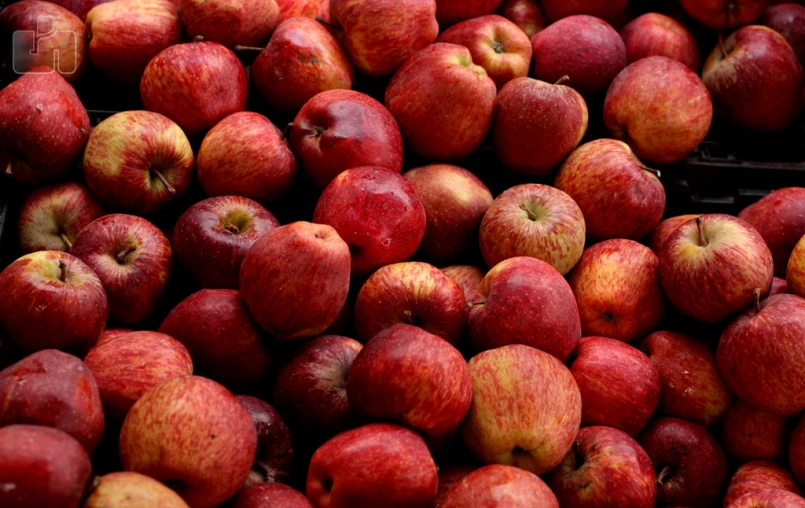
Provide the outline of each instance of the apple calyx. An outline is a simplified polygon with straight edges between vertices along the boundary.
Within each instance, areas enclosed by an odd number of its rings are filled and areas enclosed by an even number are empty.
[[[701,216],[700,216],[695,219],[698,233],[699,244],[700,243],[702,247],[706,247],[708,244],[703,230]]]
[[[658,486],[662,486],[667,479],[671,476],[671,467],[669,466],[665,466],[660,472],[657,476],[657,477],[656,481]]]
[[[479,305],[483,305],[486,303],[485,299],[484,301],[468,302],[467,304],[468,308],[472,308]]]
[[[119,265],[125,265],[128,260],[128,256],[132,253],[137,250],[137,246],[131,245],[124,250],[118,253],[116,257],[116,260]]]
[[[60,230],[59,235],[63,242],[67,245],[69,251],[72,249],[73,245],[66,233]]]
[[[504,44],[499,41],[496,40],[491,44],[491,48],[498,54],[504,54],[505,52],[505,48]]]
[[[570,81],[570,77],[569,75],[565,75],[560,78],[554,84],[555,86],[560,85],[562,85]]]
[[[170,194],[176,194],[176,189],[168,182],[166,178],[159,170],[153,168],[149,171],[152,171],[165,187]]]
[[[224,224],[223,228],[233,234],[240,234],[241,230],[234,224],[228,221],[227,220]]]
[[[59,260],[58,264],[59,272],[58,280],[63,283],[67,283],[68,276],[66,268],[66,266],[63,260]]]

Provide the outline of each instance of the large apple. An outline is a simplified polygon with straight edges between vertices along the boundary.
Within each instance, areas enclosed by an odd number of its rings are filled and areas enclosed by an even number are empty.
[[[740,466],[730,480],[724,499],[723,506],[726,508],[732,506],[732,502],[747,494],[759,492],[766,490],[778,489],[788,491],[798,495],[802,494],[790,471],[774,463],[765,461],[753,461]]]
[[[475,266],[465,265],[454,265],[442,269],[445,275],[458,284],[464,292],[466,302],[471,307],[484,301],[484,298],[480,291],[481,283],[485,276],[485,272]]]
[[[494,464],[480,468],[465,476],[449,489],[439,508],[465,508],[471,506],[495,506],[511,508],[559,508],[559,503],[551,490],[538,476],[518,468],[510,466]]]
[[[602,18],[608,18],[620,12],[627,4],[629,0],[541,0],[541,4],[545,13],[550,20],[555,21],[573,15],[585,14]]]
[[[757,460],[763,460],[774,461],[782,459],[786,454],[790,427],[787,418],[755,409],[742,401],[736,400],[725,417],[722,429],[721,442],[727,455],[742,463]]]
[[[247,487],[240,491],[233,501],[232,508],[263,508],[267,506],[279,508],[313,508],[305,495],[285,485],[278,483],[264,483]]]
[[[236,45],[255,46],[264,46],[282,20],[280,10],[275,0],[179,0],[178,4],[182,23],[189,37],[193,39],[198,37],[232,47]]]
[[[700,216],[696,214],[686,214],[688,215],[683,215],[671,217],[660,222],[657,226],[651,233],[648,240],[648,245],[655,253],[659,255],[661,247],[668,238],[682,225]]]
[[[750,24],[759,18],[764,11],[768,0],[680,0],[680,5],[690,16],[709,28],[716,30],[729,30],[744,25]]]
[[[294,458],[294,444],[288,428],[279,414],[272,406],[260,399],[250,396],[241,395],[236,398],[248,411],[254,424],[257,437],[257,452],[254,465],[247,484],[253,483],[276,482],[286,483],[289,479]]]
[[[738,217],[744,220],[757,230],[771,250],[775,265],[775,274],[784,276],[791,253],[799,240],[805,235],[805,188],[797,187],[791,187],[774,191],[741,211]]]
[[[786,2],[780,5],[769,6],[759,24],[761,24],[769,27],[781,34],[788,42],[794,51],[802,65],[805,66],[805,5]]]
[[[549,24],[538,1],[536,0],[504,0],[501,5],[498,13],[505,18],[510,20],[523,30],[530,40],[534,35],[548,26]]]
[[[696,40],[684,25],[672,18],[659,13],[647,13],[628,23],[620,32],[626,48],[628,64],[644,58],[654,56],[665,56],[680,61],[696,73],[700,67],[700,59],[699,50]]]

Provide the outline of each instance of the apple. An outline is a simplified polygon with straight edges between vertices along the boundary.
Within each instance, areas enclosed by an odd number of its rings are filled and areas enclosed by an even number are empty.
[[[549,20],[554,21],[574,15],[585,14],[602,18],[608,18],[622,11],[627,4],[628,0],[541,0],[542,7]]]
[[[645,338],[641,344],[641,348],[659,373],[662,386],[658,409],[664,414],[692,421],[707,427],[714,425],[723,419],[733,402],[733,396],[722,380],[719,374],[715,356],[705,344],[687,336],[669,331],[658,331]]]
[[[248,411],[230,392],[216,382],[197,376],[187,376],[171,379],[146,392],[132,407],[123,424],[120,435],[120,458],[125,470],[145,474],[168,485],[193,507],[213,507],[232,497],[240,488],[248,476],[257,450],[256,430]]]
[[[757,302],[755,307],[748,310],[736,318],[723,332],[718,345],[717,358],[719,371],[726,384],[737,397],[759,410],[783,416],[792,416],[805,409],[805,395],[798,387],[805,382],[805,372],[799,367],[805,359],[805,299],[784,293]],[[773,369],[774,375],[762,375],[766,368]]]
[[[729,483],[724,499],[723,506],[728,507],[736,500],[746,494],[755,493],[767,490],[774,490],[778,489],[788,491],[798,495],[802,495],[791,473],[784,468],[771,462],[763,461],[754,461],[745,464],[738,468]]]
[[[60,251],[70,251],[79,232],[90,223],[105,213],[103,208],[91,193],[82,184],[68,182],[34,190],[25,200],[20,210],[18,225],[18,233],[22,252],[28,253],[45,250]]]
[[[239,291],[227,289],[204,289],[189,296],[177,305],[168,315],[159,327],[159,331],[176,339],[186,347],[194,361],[194,372],[214,380],[234,391],[244,391],[255,387],[266,379],[272,363],[272,357],[262,334],[250,316]]]
[[[578,204],[583,213],[588,237],[599,240],[618,238],[638,240],[649,234],[661,222],[666,202],[665,190],[659,179],[659,172],[646,167],[634,154],[625,142],[609,139],[598,139],[585,144],[575,150],[562,165],[555,179],[554,186],[566,193]]]
[[[788,294],[788,285],[786,280],[778,277],[774,277],[771,290],[770,289],[769,297],[777,294]]]
[[[681,311],[697,320],[707,323],[718,323],[752,304],[755,299],[755,290],[759,289],[761,298],[770,292],[774,269],[772,256],[762,237],[749,224],[735,217],[719,214],[703,215],[682,225],[665,241],[658,254],[660,278],[664,289],[671,302]]]
[[[472,452],[486,463],[495,463],[514,466],[536,474],[545,473],[559,464],[571,448],[580,426],[582,405],[579,389],[571,373],[559,360],[548,354],[525,345],[509,345],[481,353],[470,360],[469,365],[473,386],[471,409],[461,429],[462,438]]]
[[[492,14],[500,5],[503,0],[436,0],[437,9],[436,13],[436,17],[440,27],[446,27],[461,22],[481,17]]]
[[[701,425],[674,418],[662,418],[655,421],[638,436],[638,441],[651,459],[657,476],[657,506],[687,506],[693,508],[705,508],[713,505],[728,480],[726,459],[716,440]]]
[[[586,229],[585,218],[575,201],[564,192],[550,186],[539,184],[522,184],[508,189],[497,197],[489,208],[481,223],[479,235],[480,249],[488,266],[492,267],[509,258],[520,256],[529,256],[544,261],[565,276],[578,262],[584,250]]]
[[[750,24],[759,18],[765,10],[768,0],[680,0],[681,7],[692,17],[709,28],[716,30],[729,30],[744,25]]]
[[[330,0],[330,18],[335,29],[341,32],[342,41],[349,56],[356,68],[363,73],[372,76],[389,76],[416,52],[435,41],[440,30],[436,17],[436,0]]]
[[[329,335],[316,338],[306,342],[293,353],[277,374],[272,401],[284,414],[289,416],[294,428],[302,429],[304,434],[318,440],[327,439],[352,426],[353,420],[353,412],[348,400],[346,388],[348,373],[355,358],[363,347],[360,343],[347,337]]]
[[[789,293],[805,297],[805,235],[798,241],[789,258],[786,274],[786,280]]]
[[[782,489],[770,489],[746,494],[733,501],[730,507],[735,508],[755,508],[759,507],[770,508],[776,507],[797,508],[805,508],[805,499],[801,496]]]
[[[330,16],[329,5],[329,0],[275,0],[279,7],[282,21],[292,18],[297,17],[320,18],[328,22]]]
[[[290,128],[290,142],[304,170],[319,187],[324,188],[339,174],[348,169],[364,166],[375,166],[401,173],[403,163],[403,143],[399,128],[393,116],[380,102],[362,93],[348,90],[329,90],[316,95],[301,108]]]
[[[797,56],[801,64],[805,67],[805,8],[802,4],[788,3],[784,3],[780,5],[769,6],[766,10],[759,24],[761,24],[769,27],[781,34],[785,38],[792,48]]]
[[[75,14],[82,20],[86,20],[88,14],[95,6],[112,1],[113,0],[56,0],[52,2],[69,10]]]
[[[683,215],[671,217],[660,222],[651,233],[649,237],[648,245],[658,256],[664,242],[682,225],[689,221],[701,216],[696,214],[689,214],[687,215]]]
[[[93,66],[112,78],[133,85],[138,85],[148,63],[160,52],[170,46],[183,42],[183,30],[176,3],[171,0],[124,0],[104,3],[92,9],[86,18],[86,25],[88,44],[88,57]]]
[[[464,293],[467,304],[471,307],[485,300],[480,290],[481,284],[484,278],[485,273],[475,266],[463,265],[454,265],[442,269],[442,272],[452,280],[457,283]]]
[[[588,112],[584,99],[574,89],[559,83],[554,85],[529,78],[517,78],[510,81],[499,91],[495,104],[495,114],[492,126],[493,143],[499,161],[511,170],[537,177],[546,177],[577,147],[587,130]]]
[[[286,340],[314,337],[325,331],[337,318],[347,299],[350,280],[350,254],[348,245],[341,239],[335,229],[326,225],[296,222],[289,225],[278,227],[261,236],[248,252],[241,265],[240,276],[241,294],[251,314],[261,327],[279,339]]]
[[[437,499],[435,504],[435,508],[443,508],[446,499],[453,487],[457,485],[460,481],[471,473],[479,469],[477,465],[464,464],[460,464],[448,468],[442,467],[439,468],[439,490]],[[496,471],[499,468],[503,468],[504,474],[504,478],[509,476],[505,474],[511,466],[502,466],[494,465],[489,467],[492,472]],[[517,471],[521,471],[516,468],[512,468]],[[492,478],[496,476],[493,473]]]
[[[700,65],[699,49],[696,40],[684,25],[672,18],[656,12],[652,12],[640,16],[628,23],[620,32],[626,48],[628,64],[644,58],[654,56],[663,56],[677,60],[690,68],[693,72],[698,72]]]
[[[125,334],[133,331],[134,330],[123,328],[106,328],[102,333],[94,347],[98,347],[104,344]]]
[[[93,129],[84,153],[83,170],[87,185],[94,195],[106,204],[121,210],[143,215],[151,214],[163,208],[185,193],[191,184],[194,161],[192,148],[187,138],[178,125],[163,115],[146,111],[126,111],[110,116]]]
[[[465,476],[448,491],[440,507],[445,508],[462,508],[470,506],[505,506],[511,508],[528,508],[532,507],[549,508],[559,508],[559,503],[550,488],[537,476],[529,472],[510,466],[494,464],[483,467]]]
[[[36,425],[10,425],[0,428],[0,456],[4,458],[0,463],[0,476],[3,487],[0,491],[0,505],[9,508],[51,507],[79,508],[85,489],[91,478],[91,464],[89,456],[81,444],[68,434],[60,430]]]
[[[791,435],[788,450],[788,459],[793,473],[797,480],[801,483],[805,480],[805,419],[800,419]]]
[[[85,359],[85,363],[96,379],[107,417],[111,422],[120,423],[137,400],[150,389],[174,378],[188,376],[194,372],[190,352],[179,342],[166,334],[148,331],[137,331],[120,335],[116,338],[90,350]]]
[[[306,490],[307,496],[314,506],[327,506],[331,508],[345,508],[359,506],[383,506],[388,508],[419,507],[431,507],[437,498],[438,484],[437,468],[423,439],[412,430],[395,424],[375,423],[339,434],[318,448],[311,459],[307,477]]]
[[[478,148],[485,138],[491,124],[495,106],[496,88],[495,84],[482,67],[474,63],[470,50],[463,46],[439,42],[417,52],[402,65],[393,76],[385,91],[385,104],[398,123],[404,140],[410,149],[424,158],[439,160],[458,160],[466,158]]]
[[[108,314],[107,296],[100,280],[90,267],[73,255],[58,251],[41,251],[23,256],[10,264],[0,274],[0,327],[9,341],[22,353],[28,354],[45,349],[56,349],[80,353],[94,345],[104,328]]]
[[[188,508],[186,504],[179,495],[161,483],[147,476],[138,473],[122,471],[124,472],[113,472],[97,478],[97,485],[85,499],[82,508],[111,508],[117,506],[158,506],[162,508]]]
[[[548,26],[549,24],[538,1],[536,0],[504,0],[499,10],[500,15],[519,26],[530,40],[534,35]]]
[[[166,116],[177,123],[189,137],[194,137],[208,130],[225,117],[245,109],[248,90],[248,80],[244,67],[232,51],[218,43],[201,41],[170,46],[155,56],[146,67],[140,85],[141,99],[146,109]]]
[[[586,15],[574,15],[557,21],[535,35],[531,41],[534,59],[534,69],[533,74],[537,79],[552,83],[556,82],[566,76],[570,77],[566,84],[588,99],[602,95],[613,80],[627,65],[626,47],[618,32],[602,19]]]
[[[233,195],[234,196],[218,196],[201,201],[188,208],[176,223],[173,235],[173,244],[179,265],[189,274],[198,285],[204,288],[238,288],[240,267],[247,253],[262,235],[280,226],[273,214],[255,201],[247,198]]]
[[[258,56],[251,68],[251,80],[269,107],[282,111],[296,112],[313,97],[322,92],[335,89],[352,89],[354,70],[344,50],[333,35],[318,21],[305,17],[298,17],[282,21],[268,44]]]
[[[795,187],[776,190],[741,211],[738,217],[746,221],[758,231],[771,250],[775,265],[775,273],[784,277],[791,253],[799,240],[805,235],[805,188]]]
[[[294,456],[294,445],[290,432],[279,414],[272,406],[260,399],[250,396],[241,395],[236,398],[247,410],[251,416],[257,436],[257,452],[252,472],[249,479],[258,478],[258,483],[271,482],[286,483],[290,477]]]
[[[325,188],[316,205],[313,218],[314,223],[326,224],[334,228],[349,246],[351,257],[351,273],[353,277],[365,276],[384,265],[405,261],[415,253],[419,246],[426,230],[426,212],[412,184],[395,172],[378,167],[367,166],[350,169],[341,173]]]
[[[179,9],[181,20],[190,39],[201,37],[205,40],[216,42],[228,47],[237,45],[254,46],[264,46],[282,20],[280,10],[275,0],[179,0]]]
[[[314,508],[304,495],[290,487],[277,483],[264,483],[247,487],[241,490],[235,498],[233,503],[232,508],[262,508],[268,506],[279,508]]]
[[[60,75],[40,66],[34,72],[25,74],[0,90],[0,170],[7,176],[28,184],[40,184],[63,174],[82,153],[89,137],[90,123],[86,110],[73,89]]]
[[[65,8],[50,2],[35,0],[23,0],[6,6],[0,14],[0,25],[7,34],[14,34],[13,71],[17,74],[49,72],[59,73],[66,81],[72,83],[79,79],[86,69],[87,63],[87,32],[83,20]],[[50,67],[49,71],[37,68],[41,66]]]
[[[585,507],[616,506],[627,506],[635,508],[654,508],[657,494],[656,480],[652,463],[647,454],[635,440],[623,431],[603,426],[594,426],[581,429],[570,451],[559,466],[550,473],[550,485],[562,506]]]
[[[742,463],[757,460],[775,461],[785,457],[789,432],[787,419],[783,417],[755,409],[740,400],[736,400],[725,417],[723,425],[721,442],[727,455]]]
[[[705,63],[702,75],[705,83],[712,96],[716,112],[739,126],[750,130],[771,132],[780,130],[792,124],[805,104],[803,97],[803,86],[805,75],[796,54],[783,36],[768,27],[760,26],[748,26],[736,31],[714,49]]]

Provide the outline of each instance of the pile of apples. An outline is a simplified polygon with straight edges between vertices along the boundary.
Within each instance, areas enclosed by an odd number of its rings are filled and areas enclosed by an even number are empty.
[[[773,132],[792,125],[805,103],[805,6],[756,0],[682,0],[666,14],[636,14],[624,0],[313,0],[22,0],[0,11],[1,28],[14,39],[13,69],[21,75],[0,91],[0,183],[24,190],[25,201],[17,212],[20,256],[0,273],[0,342],[8,360],[0,374],[0,508],[198,507],[275,508],[445,507],[805,507],[799,486],[805,482],[805,223],[805,187],[778,190],[734,216],[718,214],[665,217],[666,192],[659,178],[700,144],[717,116],[746,130]],[[94,127],[73,86],[90,66],[125,88],[138,85],[143,110],[118,112]],[[491,185],[463,167],[481,150],[494,153],[501,173],[519,174],[522,182],[493,197]],[[317,203],[303,211],[306,220],[281,224],[270,210],[279,200]],[[718,30],[719,40],[701,69],[700,50],[688,27]],[[189,281],[181,302],[161,319],[160,302],[176,277]],[[584,140],[590,118],[602,119],[611,138]],[[173,221],[163,217],[194,192],[204,195]],[[383,103],[352,87],[382,83]],[[81,178],[68,177],[79,160]]]

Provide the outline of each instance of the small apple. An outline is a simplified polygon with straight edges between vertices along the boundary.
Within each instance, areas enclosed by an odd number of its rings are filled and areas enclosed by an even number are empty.
[[[484,279],[485,273],[475,266],[463,265],[456,265],[444,268],[443,267],[442,272],[459,285],[464,293],[467,304],[471,307],[485,300],[480,291],[481,283]]]
[[[122,506],[143,506],[158,506],[162,508],[189,508],[179,495],[161,483],[147,476],[133,472],[113,472],[97,478],[97,484],[84,501],[81,508],[110,508]]]
[[[742,465],[734,474],[729,484],[725,495],[723,504],[725,508],[732,506],[732,502],[747,494],[759,492],[766,490],[778,489],[788,491],[798,495],[802,495],[791,472],[776,464],[765,461],[754,461]]]
[[[791,253],[799,240],[805,235],[805,188],[794,187],[776,190],[741,211],[738,217],[744,220],[757,230],[770,248],[775,262],[775,274],[784,276]]]
[[[234,499],[232,508],[263,508],[267,506],[278,508],[314,508],[304,495],[290,487],[279,483],[264,483],[247,487],[241,490]]]
[[[658,256],[664,242],[682,225],[689,221],[701,216],[702,215],[688,214],[668,218],[660,222],[654,229],[649,238],[648,245]]]
[[[757,460],[777,461],[785,457],[789,432],[788,420],[783,417],[755,409],[740,400],[736,400],[725,417],[722,429],[721,443],[727,455],[742,463]]]
[[[767,26],[778,32],[785,38],[792,48],[797,56],[801,64],[805,67],[805,5],[786,2],[780,5],[769,6],[766,10],[759,24]]]
[[[541,5],[549,20],[554,21],[574,15],[585,14],[602,18],[608,18],[622,11],[627,4],[629,0],[541,0]]]
[[[251,416],[257,436],[257,452],[254,465],[247,484],[256,479],[256,483],[273,482],[287,483],[291,473],[291,468],[294,458],[294,444],[290,433],[281,416],[272,406],[260,399],[250,396],[241,395],[236,398],[247,410]]]
[[[194,39],[198,37],[230,47],[237,45],[254,46],[264,46],[282,20],[280,10],[275,0],[179,0],[178,4],[182,22],[189,38]]]
[[[465,476],[448,491],[440,507],[445,508],[463,508],[471,506],[496,506],[512,508],[529,508],[533,507],[548,508],[559,508],[559,504],[553,492],[538,476],[518,468],[510,466],[496,464],[483,467]]]
[[[774,277],[771,290],[770,289],[769,297],[777,294],[785,294],[789,293],[787,281],[785,279]]]
[[[538,0],[504,0],[499,10],[499,14],[505,18],[508,19],[520,27],[530,40],[537,33],[547,27],[549,23],[544,14]]]
[[[626,48],[628,64],[644,58],[654,56],[665,56],[679,61],[687,66],[694,72],[698,72],[700,65],[699,49],[696,40],[684,25],[672,18],[659,13],[652,12],[640,16],[627,24],[620,32]]]
[[[680,0],[681,7],[692,17],[709,28],[716,30],[729,30],[744,25],[751,24],[763,14],[768,0]]]

